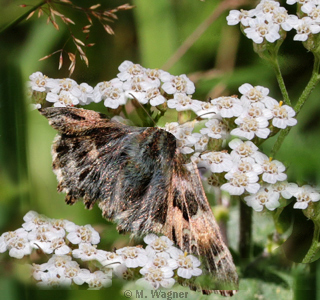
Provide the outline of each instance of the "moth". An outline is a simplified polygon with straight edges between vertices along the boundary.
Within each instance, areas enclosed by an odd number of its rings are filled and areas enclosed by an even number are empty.
[[[49,120],[50,125],[59,133],[52,146],[53,170],[58,180],[58,191],[66,193],[66,204],[73,204],[80,199],[83,199],[85,206],[90,209],[96,202],[102,210],[103,217],[117,223],[117,230],[122,233],[130,232],[137,236],[151,233],[167,235],[181,250],[198,255],[202,261],[203,275],[191,280],[180,282],[194,290],[201,290],[204,294],[217,293],[226,296],[232,296],[237,288],[238,278],[232,257],[222,238],[204,191],[196,164],[192,162],[188,163],[177,147],[175,138],[171,133],[156,127],[138,127],[128,126],[109,119],[104,115],[97,112],[78,108],[57,108],[51,107],[38,110]]]

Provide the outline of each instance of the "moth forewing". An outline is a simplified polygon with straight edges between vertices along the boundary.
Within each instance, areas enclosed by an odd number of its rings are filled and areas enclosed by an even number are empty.
[[[195,163],[176,166],[172,177],[171,196],[168,201],[168,216],[163,233],[173,240],[182,250],[200,256],[202,263],[203,275],[188,282],[194,284],[193,288],[200,290],[206,291],[206,293],[214,292],[214,290],[224,289],[233,290],[237,288],[238,284],[238,278],[231,254],[223,241],[219,228],[216,222],[202,186],[201,181],[197,167]]]

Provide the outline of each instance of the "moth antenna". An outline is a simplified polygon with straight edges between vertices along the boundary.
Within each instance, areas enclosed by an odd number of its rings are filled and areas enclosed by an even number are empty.
[[[179,123],[179,125],[183,125],[183,124],[192,122],[194,123],[198,122],[202,120],[201,117],[207,114],[212,114],[215,112],[207,112],[203,114],[193,118],[193,119],[186,121],[182,123]]]
[[[137,102],[145,112],[152,121],[155,126],[156,126],[156,123],[154,119],[153,119],[145,108],[138,100],[133,94],[129,93],[129,95],[131,95],[136,101],[137,99]]]

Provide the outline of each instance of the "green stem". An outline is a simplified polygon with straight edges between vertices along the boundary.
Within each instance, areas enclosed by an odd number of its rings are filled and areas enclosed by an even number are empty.
[[[239,252],[241,261],[246,262],[248,262],[250,259],[252,251],[252,209],[245,204],[244,201],[240,200],[240,229],[239,248]]]
[[[320,78],[319,74],[320,60],[318,56],[315,56],[315,58],[312,75],[306,87],[300,97],[297,103],[294,108],[295,109],[297,115],[299,113],[302,107],[305,103],[311,93],[315,87],[319,82]]]
[[[291,107],[291,102],[285,85],[282,74],[280,68],[279,63],[277,57],[275,57],[273,61],[273,66],[276,76],[276,78],[278,82],[280,90],[282,94],[283,99],[286,105],[290,105]]]
[[[22,15],[10,23],[3,27],[0,31],[0,35],[4,33],[11,28],[15,27],[17,25],[21,22],[25,20],[31,12],[35,11],[37,9],[43,5],[46,4],[46,1],[41,1],[40,3],[34,6]]]
[[[320,226],[316,223],[314,223],[314,233],[312,242],[311,246],[308,251],[303,260],[302,263],[310,263],[314,261],[315,256],[319,253],[320,249],[320,244],[319,240],[320,234]]]
[[[299,98],[298,102],[297,103],[294,108],[296,115],[297,116],[303,106],[313,90],[320,80],[319,70],[320,66],[320,62],[319,57],[315,55],[315,59],[314,64],[312,75],[307,85]],[[271,152],[271,157],[274,157],[280,148],[285,138],[289,133],[292,127],[288,127],[285,129],[280,131],[280,134],[277,139],[275,143]]]

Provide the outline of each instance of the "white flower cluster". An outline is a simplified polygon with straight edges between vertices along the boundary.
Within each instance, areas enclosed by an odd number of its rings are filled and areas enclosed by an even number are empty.
[[[269,96],[269,90],[261,86],[253,86],[247,83],[240,86],[239,91],[242,95],[240,99],[236,96],[218,98],[202,104],[202,109],[196,112],[200,117],[209,119],[199,133],[193,133],[193,123],[187,123],[180,125],[175,122],[166,124],[165,129],[175,135],[180,151],[185,154],[192,154],[191,160],[197,163],[198,167],[206,170],[208,183],[218,187],[232,195],[243,195],[247,204],[257,211],[262,211],[265,206],[269,210],[273,210],[280,206],[279,198],[289,199],[294,196],[297,200],[293,207],[303,209],[307,208],[309,202],[314,202],[320,200],[320,194],[309,186],[299,187],[295,184],[286,182],[285,166],[280,162],[269,158],[259,151],[258,147],[251,141],[255,138],[266,139],[275,128],[283,129],[289,126],[294,126],[298,122],[294,119],[295,113],[291,107],[278,102]],[[213,151],[207,147],[216,140],[217,151]],[[228,147],[222,146],[228,143]],[[231,136],[235,137],[230,141]]]
[[[0,237],[0,254],[8,250],[10,256],[19,259],[31,254],[34,249],[39,249],[46,254],[52,254],[51,258],[44,264],[33,264],[31,268],[32,277],[36,280],[38,286],[43,288],[62,287],[68,287],[73,284],[80,285],[86,283],[89,289],[98,289],[112,285],[112,275],[126,279],[130,278],[130,270],[139,268],[142,277],[137,280],[137,284],[154,289],[161,287],[170,288],[175,282],[174,275],[183,278],[189,279],[193,276],[201,276],[200,261],[192,255],[188,255],[172,245],[174,243],[164,236],[159,237],[153,234],[148,235],[143,239],[147,245],[146,250],[142,246],[132,247],[124,247],[113,252],[97,249],[97,245],[100,241],[100,236],[90,225],[80,226],[66,220],[50,219],[31,210],[23,218],[25,222],[22,227],[14,231],[3,233]],[[92,273],[87,267],[81,268],[80,264],[90,261],[90,270],[95,269]]]
[[[310,34],[316,34],[320,32],[320,3],[316,0],[305,0],[301,1],[297,0],[287,0],[287,4],[291,5],[297,3],[301,4],[301,10],[304,14],[300,19],[295,15],[289,15],[286,9],[280,6],[279,2],[272,0],[261,0],[257,7],[248,11],[244,10],[231,10],[227,18],[228,25],[235,25],[240,22],[244,32],[248,38],[253,40],[254,43],[259,44],[265,41],[272,43],[278,40],[282,37],[282,32],[295,29],[297,33],[294,37],[294,40],[299,41],[306,41]]]
[[[191,99],[191,96],[195,91],[194,83],[189,80],[186,75],[174,76],[162,70],[156,69],[147,69],[138,64],[135,64],[129,61],[124,61],[119,67],[118,77],[111,80],[98,83],[94,88],[85,83],[78,84],[73,80],[68,78],[64,79],[51,79],[44,75],[40,72],[36,72],[30,76],[28,85],[32,92],[42,92],[46,94],[45,99],[56,107],[62,107],[78,105],[86,105],[92,102],[97,103],[103,101],[105,106],[112,109],[116,109],[121,105],[125,105],[128,99],[135,99],[142,104],[148,103],[152,106],[157,106],[167,102],[168,108],[174,108],[178,111],[189,110],[196,110],[200,108],[200,101]],[[35,108],[40,108],[42,104],[37,104]]]
[[[269,90],[261,86],[253,86],[247,83],[240,86],[239,90],[242,95],[240,99],[236,96],[221,97],[214,99],[209,102],[200,102],[200,108],[194,109],[199,117],[209,119],[205,124],[206,127],[201,129],[200,133],[193,133],[194,123],[187,123],[180,125],[176,122],[166,124],[165,129],[173,134],[177,139],[178,146],[183,154],[189,154],[194,152],[202,152],[206,150],[210,138],[218,140],[223,139],[227,139],[231,135],[250,140],[256,137],[266,139],[270,134],[274,127],[281,129],[296,125],[297,121],[293,118],[296,112],[289,106],[277,101],[269,96]],[[193,155],[198,157],[197,153]]]
[[[175,122],[166,124],[165,129],[173,134],[177,140],[177,145],[181,153],[188,155],[192,161],[196,162],[198,167],[207,170],[208,183],[218,187],[232,195],[243,195],[247,204],[259,212],[265,207],[271,211],[280,206],[280,197],[288,199],[295,195],[297,202],[293,207],[303,209],[307,207],[309,202],[320,200],[315,196],[299,196],[295,191],[300,189],[297,185],[286,183],[285,166],[279,161],[270,159],[264,154],[258,151],[258,147],[254,143],[260,139],[266,139],[275,134],[281,129],[297,124],[293,108],[278,101],[269,96],[269,89],[262,86],[256,86],[246,83],[239,87],[240,96],[224,96],[205,102],[191,99],[190,94],[195,93],[195,86],[185,75],[175,76],[161,70],[153,69],[146,69],[129,61],[124,61],[119,67],[120,73],[112,81],[98,83],[94,89],[84,83],[78,85],[72,79],[50,79],[38,72],[31,75],[29,84],[34,91],[46,94],[47,101],[54,102],[54,106],[69,106],[94,102],[104,101],[105,106],[116,109],[121,105],[125,105],[128,98],[134,98],[142,104],[160,105],[166,102],[166,106],[179,112],[191,110],[203,119],[207,119],[203,127],[198,132],[194,132],[195,121],[182,124]],[[232,11],[228,17],[228,22],[234,24],[240,22],[248,27],[254,16],[259,19],[262,15],[269,25],[274,23],[273,18],[284,12],[278,2],[264,0],[254,10],[247,12]],[[280,22],[276,27],[281,25],[284,30],[289,30],[293,17],[287,16],[286,21]],[[62,95],[71,101],[57,100]],[[42,246],[45,252],[46,244]]]

